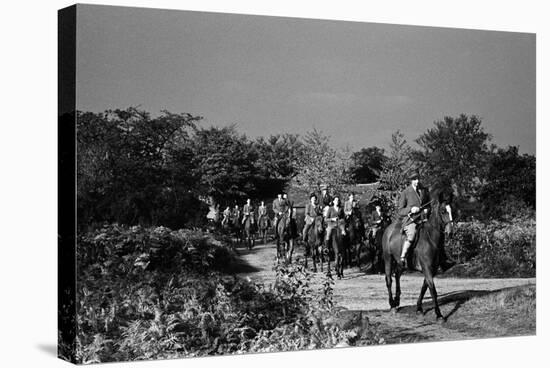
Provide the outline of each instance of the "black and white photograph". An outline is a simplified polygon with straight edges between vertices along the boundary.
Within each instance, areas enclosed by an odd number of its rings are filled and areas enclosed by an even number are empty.
[[[61,18],[70,12],[75,21],[75,110],[60,112],[60,128],[74,120],[76,171],[76,283],[59,294],[75,296],[60,308],[59,358],[80,364],[351,347],[532,335],[536,333],[536,89],[535,34],[429,27],[79,4],[59,12]],[[60,18],[60,32],[68,30]]]
[[[91,4],[54,3],[44,13],[49,29],[25,22],[35,42],[9,41],[19,50],[34,49],[35,62],[48,71],[49,94],[41,93],[42,106],[33,104],[41,85],[31,67],[19,75],[18,89],[7,87],[13,96],[28,93],[25,108],[11,107],[18,115],[21,132],[3,136],[18,147],[2,154],[14,172],[6,175],[8,204],[3,221],[14,235],[5,240],[3,316],[6,320],[6,367],[32,358],[11,347],[33,334],[32,365],[100,364],[158,366],[187,363],[192,366],[325,365],[437,365],[443,367],[494,364],[534,365],[546,333],[543,292],[544,244],[537,245],[537,222],[545,225],[544,142],[541,59],[548,48],[541,41],[540,15],[517,11],[518,24],[512,22],[510,3],[483,24],[475,6],[464,5],[472,14],[471,22],[457,3],[444,10],[420,2],[418,19],[406,14],[413,4],[382,9],[321,4],[287,11],[270,2],[255,5],[185,2],[108,1]],[[55,44],[42,45],[40,28]],[[30,58],[10,52],[24,66]]]

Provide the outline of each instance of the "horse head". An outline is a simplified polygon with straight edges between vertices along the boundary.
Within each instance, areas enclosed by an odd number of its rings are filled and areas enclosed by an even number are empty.
[[[454,229],[454,225],[452,212],[452,208],[453,196],[452,192],[444,190],[436,190],[432,192],[432,196],[434,203],[433,208],[436,209],[432,212],[432,216],[441,230],[448,238],[452,237]]]
[[[281,235],[288,235],[290,234],[291,220],[291,216],[289,212],[284,212],[286,213],[283,213],[279,222],[279,228],[278,230]]]
[[[323,234],[324,230],[323,216],[319,215],[315,217],[314,224],[314,230],[317,235],[320,236]]]

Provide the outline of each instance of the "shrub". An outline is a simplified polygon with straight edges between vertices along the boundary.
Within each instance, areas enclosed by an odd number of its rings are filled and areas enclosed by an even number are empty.
[[[78,331],[76,339],[77,362],[82,363],[185,357],[232,353],[287,350],[360,344],[375,344],[381,341],[371,327],[357,330],[343,328],[329,319],[334,313],[332,298],[332,281],[327,279],[322,290],[317,291],[310,288],[311,274],[300,264],[275,266],[276,281],[270,286],[256,284],[222,272],[230,266],[233,253],[221,243],[199,232],[181,230],[175,231],[162,227],[155,228],[127,227],[112,225],[78,237],[78,272],[77,313]]]
[[[522,277],[535,275],[536,253],[536,223],[534,217],[518,217],[500,221],[481,222],[477,221],[457,224],[453,238],[448,241],[447,250],[464,267],[457,267],[451,274],[460,274],[487,277]]]

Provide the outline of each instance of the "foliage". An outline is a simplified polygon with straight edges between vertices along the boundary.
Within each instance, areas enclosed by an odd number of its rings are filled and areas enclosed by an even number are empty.
[[[326,296],[321,306],[316,303],[315,291],[310,288],[311,274],[300,264],[276,267],[277,278],[274,284],[267,287],[244,280],[225,273],[232,264],[233,253],[221,243],[198,232],[158,228],[128,227],[112,225],[78,237],[77,362],[81,363],[185,357],[259,351],[270,351],[339,346],[343,344],[376,344],[381,340],[369,326],[358,330],[342,328],[328,318],[332,303],[330,280],[322,293]]]
[[[195,215],[199,215],[204,211],[198,203],[194,194],[189,191],[189,185],[197,179],[190,176],[186,161],[178,157],[178,152],[174,152],[174,147],[189,143],[195,124],[202,118],[184,114],[174,114],[164,111],[159,117],[153,118],[146,112],[133,107],[125,110],[109,110],[103,113],[78,112],[77,117],[77,196],[79,225],[89,225],[94,222],[104,221],[137,224],[169,223],[178,220],[173,225],[181,226],[196,222]],[[180,169],[175,176],[169,168],[174,166],[176,159]],[[191,207],[196,208],[195,214],[184,210]]]
[[[304,146],[299,136],[294,134],[282,134],[272,135],[266,138],[262,137],[257,138],[253,145],[258,153],[258,159],[255,164],[259,175],[259,179],[256,184],[258,195],[259,198],[266,199],[275,197],[280,191],[284,190],[285,186],[298,174],[298,164],[304,152]]]
[[[397,131],[392,134],[390,145],[389,157],[382,166],[382,171],[380,177],[380,181],[384,189],[390,191],[398,191],[404,188],[408,182],[408,174],[413,168],[413,162],[411,158],[412,151],[405,138],[403,132]]]
[[[536,223],[534,217],[518,217],[502,221],[493,220],[488,222],[475,221],[466,223],[460,223],[456,226],[454,235],[447,243],[446,248],[451,256],[460,264],[446,273],[450,275],[459,275],[489,277],[522,277],[535,275],[536,259]]]
[[[536,158],[530,154],[519,155],[517,147],[512,146],[505,149],[498,149],[490,154],[484,177],[485,184],[481,190],[479,196],[481,202],[486,216],[497,218],[510,215],[519,211],[525,211],[529,209],[534,209],[536,205]]]
[[[195,155],[193,160],[195,172],[200,179],[199,185],[202,193],[213,198],[216,203],[231,203],[238,200],[240,203],[247,195],[254,195],[255,188],[253,182],[257,174],[254,164],[258,156],[253,146],[244,135],[239,135],[234,127],[198,129],[193,145]]]
[[[350,155],[345,151],[341,150],[337,150],[330,146],[330,137],[323,135],[323,133],[314,129],[314,130],[307,133],[303,139],[303,154],[298,158],[297,171],[298,173],[294,179],[294,182],[298,187],[310,190],[317,188],[322,184],[326,184],[332,187],[336,191],[341,190],[344,185],[351,182],[350,162],[351,164]]]
[[[354,181],[358,183],[372,183],[377,181],[382,171],[387,158],[384,154],[384,150],[377,147],[370,147],[366,148],[363,148],[359,151],[353,153],[351,157],[352,163],[351,174]]]
[[[416,140],[422,150],[414,151],[414,158],[420,164],[429,185],[438,187],[451,186],[456,190],[459,200],[475,195],[480,185],[480,180],[482,176],[488,150],[487,144],[491,136],[485,132],[481,126],[481,119],[474,115],[469,117],[461,113],[459,117],[455,118],[447,116],[443,120],[434,122],[435,127],[429,129]]]
[[[274,197],[297,173],[298,158],[303,154],[303,144],[297,135],[286,134],[262,138],[252,141],[243,134],[238,134],[235,127],[215,128],[200,128],[196,126],[203,118],[184,114],[175,114],[165,111],[157,118],[135,107],[124,110],[109,110],[103,113],[79,112],[77,116],[78,165],[77,170],[78,219],[80,229],[93,228],[105,222],[116,222],[131,225],[163,225],[175,228],[204,226],[208,207],[205,202],[212,201],[221,205],[232,205],[236,202],[242,202],[247,197],[261,199]]]

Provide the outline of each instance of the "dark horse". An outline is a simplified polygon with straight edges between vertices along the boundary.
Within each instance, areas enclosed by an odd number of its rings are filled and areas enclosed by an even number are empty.
[[[377,226],[373,226],[368,229],[368,246],[372,261],[372,271],[376,273],[382,273],[384,270],[384,261],[382,249],[382,239],[385,227],[383,223],[381,227]]]
[[[322,214],[315,217],[313,224],[309,229],[307,236],[308,236],[307,242],[305,245],[306,249],[305,264],[306,269],[308,267],[307,258],[309,254],[312,258],[313,266],[313,271],[317,273],[317,262],[321,262],[321,271],[323,270],[322,257],[323,238],[324,234],[324,227]]]
[[[362,218],[360,213],[358,209],[354,208],[351,214],[348,219],[347,224],[347,232],[344,238],[344,260],[348,268],[353,264],[352,259],[355,258],[355,265],[359,266],[360,255],[361,247],[364,237],[364,226]]]
[[[249,250],[252,249],[255,244],[255,240],[256,226],[253,218],[251,214],[250,216],[246,216],[244,220],[243,221],[243,240],[245,241],[246,245]]]
[[[277,226],[276,232],[277,236],[277,262],[278,264],[282,258],[285,263],[292,263],[292,256],[294,248],[294,235],[292,229],[292,218],[289,211],[282,214]]]
[[[242,243],[242,226],[241,221],[242,217],[240,216],[236,216],[232,215],[230,219],[230,230],[233,235],[233,236],[236,240],[234,242],[239,244]]]
[[[432,209],[426,222],[417,228],[417,234],[416,247],[410,249],[409,260],[409,268],[424,273],[424,279],[417,302],[417,314],[423,314],[422,300],[428,288],[435,306],[434,310],[438,320],[443,320],[439,307],[436,290],[433,279],[437,272],[439,264],[440,249],[443,245],[446,235],[450,235],[452,231],[452,218],[450,206],[451,200],[451,194],[433,191],[429,197],[433,198]],[[389,297],[389,303],[392,311],[396,311],[400,303],[400,277],[404,269],[399,262],[404,238],[401,221],[395,221],[385,229],[382,239],[383,256],[385,267],[385,276]],[[394,299],[392,295],[392,272],[395,272],[396,290]]]
[[[266,244],[267,240],[267,235],[269,227],[270,220],[268,216],[266,215],[261,215],[258,221],[259,235],[263,242],[263,244]]]
[[[345,250],[344,237],[342,230],[345,225],[345,221],[342,217],[337,219],[338,225],[332,229],[332,233],[330,234],[329,241],[332,246],[334,256],[335,268],[336,274],[339,279],[343,278],[344,262],[343,258]],[[328,261],[328,273],[330,273],[330,255]],[[326,244],[328,249],[328,244]]]

